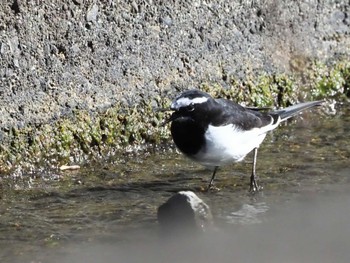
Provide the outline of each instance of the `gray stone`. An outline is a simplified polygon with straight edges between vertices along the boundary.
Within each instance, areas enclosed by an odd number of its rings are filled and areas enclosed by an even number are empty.
[[[188,234],[204,232],[211,228],[213,223],[212,219],[212,215],[209,206],[194,193],[191,191],[181,191],[171,197],[163,204],[158,208],[157,218],[162,230],[162,233],[167,236],[171,236],[175,233],[180,234]]]
[[[99,9],[97,4],[93,4],[88,10],[86,17],[86,20],[89,22],[96,22],[97,17]]]

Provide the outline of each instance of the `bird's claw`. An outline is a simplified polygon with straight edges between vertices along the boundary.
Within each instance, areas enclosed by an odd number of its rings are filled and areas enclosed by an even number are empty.
[[[252,179],[250,183],[250,187],[249,192],[254,194],[254,193],[258,192],[263,189],[263,187],[258,185],[257,181],[254,179]]]
[[[208,191],[213,192],[217,192],[221,190],[221,189],[215,186],[213,185],[215,184],[209,184],[205,190],[203,188],[203,192],[210,192]]]

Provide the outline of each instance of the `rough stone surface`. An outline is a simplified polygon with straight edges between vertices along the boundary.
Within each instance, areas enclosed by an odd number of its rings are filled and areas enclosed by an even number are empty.
[[[308,61],[316,59],[324,61],[350,55],[350,1],[291,1],[287,0],[237,1],[222,0],[218,1],[167,1],[145,0],[122,1],[114,0],[106,1],[78,0],[44,1],[5,0],[0,3],[0,140],[4,139],[10,128],[45,123],[74,113],[77,108],[95,112],[107,108],[119,101],[129,106],[139,102],[142,98],[151,98],[157,95],[165,96],[174,93],[176,89],[197,85],[202,82],[219,82],[225,86],[229,75],[239,78],[258,72],[287,72],[300,69]]]
[[[180,191],[172,196],[164,203],[158,208],[157,216],[163,235],[170,237],[174,235],[189,234],[204,232],[209,230],[213,225],[213,218],[209,206],[192,191]]]

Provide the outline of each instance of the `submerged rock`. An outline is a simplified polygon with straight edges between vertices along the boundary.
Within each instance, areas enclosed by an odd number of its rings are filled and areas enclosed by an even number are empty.
[[[189,233],[187,234],[204,232],[210,228],[213,222],[212,219],[212,215],[209,206],[201,199],[197,195],[191,191],[181,191],[171,197],[163,204],[159,206],[157,215],[160,226],[164,235],[178,233]]]

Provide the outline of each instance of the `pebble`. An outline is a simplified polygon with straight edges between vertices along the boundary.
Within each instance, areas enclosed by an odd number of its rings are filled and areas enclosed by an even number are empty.
[[[89,22],[96,22],[99,9],[97,4],[93,4],[89,9],[86,15],[86,20]]]

